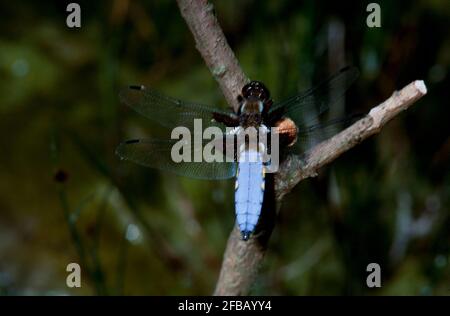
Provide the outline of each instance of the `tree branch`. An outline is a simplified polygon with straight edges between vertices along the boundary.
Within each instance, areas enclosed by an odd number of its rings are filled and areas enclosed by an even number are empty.
[[[248,81],[226,39],[214,13],[213,5],[206,0],[177,0],[181,13],[193,35],[196,43],[196,47],[202,56],[209,69],[218,83],[229,105],[237,112],[238,106],[237,97],[240,93],[242,88]]]
[[[331,162],[345,152],[373,134],[378,133],[385,124],[428,92],[423,81],[414,81],[400,91],[395,93],[383,103],[373,108],[370,113],[340,133],[314,147],[302,156],[294,155],[288,157],[281,165],[279,171],[275,176],[275,198],[279,205],[284,195],[303,179],[316,176],[318,169]],[[236,98],[242,87],[248,80],[242,71],[231,49],[228,44],[213,12],[213,7],[205,0],[177,0],[181,12],[195,38],[196,46],[221,88],[228,102],[233,108],[237,108]],[[239,229],[235,226],[229,237],[223,260],[220,274],[214,294],[219,295],[244,295],[248,293],[255,279],[264,256],[273,227],[270,225],[246,242],[241,240]],[[271,204],[268,208],[276,208]]]

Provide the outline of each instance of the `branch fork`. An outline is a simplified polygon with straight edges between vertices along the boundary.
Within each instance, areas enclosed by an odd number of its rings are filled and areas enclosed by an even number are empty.
[[[367,115],[336,135],[312,148],[302,156],[294,155],[288,157],[281,165],[279,171],[275,177],[275,197],[278,202],[301,181],[307,178],[316,176],[320,168],[336,159],[340,155],[369,137],[379,132],[384,125],[427,93],[425,83],[419,79],[409,84],[399,91],[394,92],[392,96],[379,105],[373,108]],[[236,97],[240,94],[240,90],[248,81],[226,39],[214,14],[213,6],[206,0],[177,0],[181,13],[194,37],[197,48],[220,87],[229,105],[236,110],[238,106]],[[218,281],[213,295],[247,295],[256,277],[267,248],[267,242],[270,237],[271,229],[261,232],[266,236],[256,236],[247,241],[242,241],[239,230],[234,226],[227,244]]]

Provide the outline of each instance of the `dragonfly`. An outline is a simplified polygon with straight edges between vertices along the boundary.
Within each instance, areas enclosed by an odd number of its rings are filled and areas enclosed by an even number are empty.
[[[305,151],[313,144],[330,136],[330,132],[336,133],[355,118],[332,119],[322,123],[318,120],[340,99],[359,75],[357,68],[349,66],[341,70],[316,86],[278,102],[274,102],[267,87],[260,81],[252,81],[246,84],[237,98],[239,106],[237,111],[220,109],[216,107],[183,101],[165,95],[152,89],[138,85],[131,85],[120,92],[121,101],[145,117],[169,129],[181,127],[195,135],[199,133],[195,125],[200,120],[204,130],[211,127],[220,129],[221,133],[213,151],[227,159],[209,161],[188,159],[180,161],[173,158],[174,146],[180,142],[179,138],[161,139],[132,139],[119,143],[115,153],[123,160],[193,178],[213,180],[235,178],[235,217],[244,241],[248,240],[254,232],[260,217],[264,197],[266,174],[273,164],[271,159],[267,159],[268,152],[272,150],[271,144],[261,143],[261,139],[276,135],[277,143],[283,151]],[[256,141],[251,142],[244,132],[250,128],[256,128]],[[208,140],[201,140],[199,150],[194,149],[189,157],[195,156],[197,150],[201,155],[202,147]]]

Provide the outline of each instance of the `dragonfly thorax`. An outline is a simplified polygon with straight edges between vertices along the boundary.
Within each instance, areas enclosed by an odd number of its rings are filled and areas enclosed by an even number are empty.
[[[262,101],[252,97],[252,98],[243,100],[241,105],[239,118],[240,126],[245,127],[243,128],[250,127],[258,127],[262,124],[263,120],[263,115],[264,105]]]

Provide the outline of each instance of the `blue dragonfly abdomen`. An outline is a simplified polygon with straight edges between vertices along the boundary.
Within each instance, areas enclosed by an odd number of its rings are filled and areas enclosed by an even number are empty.
[[[248,240],[252,232],[254,231],[260,217],[264,194],[265,180],[265,168],[262,157],[262,154],[254,150],[247,150],[241,154],[239,160],[238,171],[236,179],[235,204],[236,219],[244,240]]]

